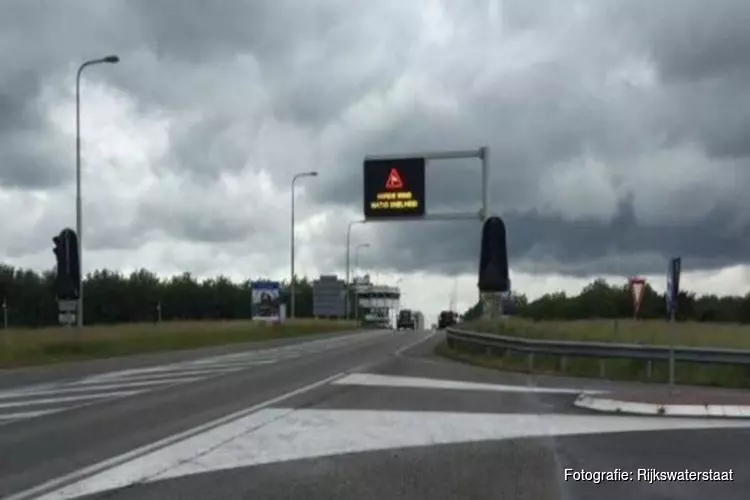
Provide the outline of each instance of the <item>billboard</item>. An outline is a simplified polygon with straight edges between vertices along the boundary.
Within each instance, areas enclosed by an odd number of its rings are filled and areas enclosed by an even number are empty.
[[[394,219],[406,217],[421,217],[425,215],[425,158],[401,158],[384,160],[364,160],[364,218],[370,220],[381,219]]]
[[[345,317],[346,307],[346,285],[344,281],[339,279],[335,276],[330,276],[322,275],[317,281],[313,282],[313,315],[316,317]]]
[[[280,283],[271,281],[260,281],[251,283],[251,312],[253,320],[281,321],[280,300]]]

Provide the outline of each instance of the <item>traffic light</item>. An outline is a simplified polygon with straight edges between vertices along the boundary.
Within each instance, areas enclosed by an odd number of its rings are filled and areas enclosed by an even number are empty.
[[[57,268],[55,284],[56,293],[58,300],[77,300],[79,297],[80,275],[80,265],[78,247],[78,239],[76,233],[72,229],[66,228],[57,236],[53,237],[54,247],[53,251],[57,261]]]
[[[510,283],[508,265],[506,234],[505,224],[501,218],[494,216],[488,218],[483,225],[480,258],[478,287],[481,292],[510,292]]]

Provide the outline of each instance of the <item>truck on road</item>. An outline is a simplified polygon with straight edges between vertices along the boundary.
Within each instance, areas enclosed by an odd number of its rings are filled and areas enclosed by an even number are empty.
[[[397,330],[406,329],[416,330],[416,324],[414,315],[412,311],[408,309],[402,309],[399,313],[397,319]]]
[[[457,314],[453,311],[444,310],[440,313],[438,321],[438,329],[444,329],[450,327],[454,325],[458,322]]]

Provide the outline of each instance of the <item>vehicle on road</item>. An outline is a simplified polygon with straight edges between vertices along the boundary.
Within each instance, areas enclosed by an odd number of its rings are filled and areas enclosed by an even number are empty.
[[[457,314],[453,311],[449,311],[445,310],[440,313],[438,321],[438,329],[444,329],[454,325],[457,323]]]
[[[416,330],[416,324],[413,312],[408,309],[402,309],[399,313],[397,319],[397,330],[406,329]]]

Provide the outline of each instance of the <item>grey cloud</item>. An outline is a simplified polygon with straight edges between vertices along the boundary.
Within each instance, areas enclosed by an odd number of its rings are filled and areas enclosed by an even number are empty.
[[[191,202],[187,199],[181,202],[174,200],[171,204],[168,200],[147,202],[140,207],[134,226],[143,231],[161,231],[169,236],[180,240],[213,243],[227,243],[240,241],[255,237],[262,234],[267,236],[272,228],[262,217],[249,218],[229,207],[220,207],[215,201],[211,203],[207,200]],[[193,191],[192,196],[197,196]]]
[[[741,158],[731,166],[715,164],[716,176],[731,178],[740,187],[750,181],[746,154],[748,130],[747,86],[739,86],[738,75],[745,75],[739,59],[729,54],[721,61],[698,71],[699,55],[691,54],[689,41],[677,36],[677,22],[655,15],[648,27],[655,33],[674,27],[674,32],[648,41],[655,46],[622,42],[629,37],[637,38],[641,31],[632,25],[624,33],[619,15],[634,14],[634,8],[611,9],[612,2],[594,17],[603,24],[585,34],[593,54],[601,41],[595,35],[613,26],[612,47],[625,50],[612,60],[562,51],[554,62],[538,66],[509,80],[498,80],[493,95],[461,95],[461,116],[452,127],[419,112],[386,132],[352,147],[350,162],[361,168],[361,156],[374,150],[391,152],[450,148],[454,143],[475,144],[479,138],[492,147],[494,168],[493,199],[508,219],[511,262],[518,269],[586,275],[594,274],[663,272],[667,257],[681,254],[691,269],[709,269],[748,261],[747,223],[742,214],[749,208],[741,189],[710,191],[716,198],[691,225],[679,224],[681,206],[689,201],[689,195],[676,194],[690,187],[693,175],[706,175],[686,163],[674,177],[651,176],[628,167],[643,153],[698,143],[710,159]],[[479,232],[469,224],[409,223],[375,225],[376,248],[367,257],[400,271],[419,269],[455,273],[475,271]],[[605,222],[547,213],[537,185],[565,161],[583,161],[588,151],[608,163],[619,209]],[[428,209],[455,204],[461,207],[478,198],[469,165],[456,165],[455,169],[443,172],[428,170]],[[650,54],[658,69],[657,86],[605,88],[603,76],[631,60],[647,61]],[[678,26],[682,33],[698,33],[699,51],[740,50],[727,41],[736,30],[718,34],[732,13],[711,14],[691,30]],[[650,203],[660,211],[635,213],[633,194],[640,188],[635,176],[642,176],[643,187],[657,197],[660,190],[670,203]],[[567,195],[580,205],[591,203],[588,180],[584,177]],[[318,193],[323,198],[341,197],[340,187],[331,182]],[[679,83],[667,73],[696,63],[695,71],[682,70]],[[361,173],[348,172],[352,190],[361,185]],[[665,209],[676,225],[664,225]],[[632,188],[622,189],[622,179],[631,179]],[[357,194],[345,199],[357,207]],[[668,42],[684,52],[669,52]],[[739,4],[718,4],[730,10]],[[700,8],[686,1],[685,9]],[[669,57],[679,59],[670,67]],[[649,8],[640,3],[644,16]],[[702,2],[700,12],[710,9]]]
[[[578,274],[660,272],[668,255],[681,254],[692,268],[711,268],[747,261],[747,202],[740,187],[750,182],[748,155],[750,123],[746,22],[750,9],[741,1],[647,2],[643,0],[443,2],[446,14],[442,19],[419,3],[398,0],[375,2],[224,1],[206,2],[136,0],[106,3],[70,2],[64,8],[33,1],[0,6],[0,19],[15,20],[0,27],[18,41],[28,32],[46,33],[36,44],[26,43],[24,57],[0,46],[2,58],[15,61],[2,69],[0,104],[0,184],[16,186],[53,186],[66,180],[56,148],[31,148],[30,143],[47,143],[49,133],[34,106],[43,85],[61,84],[85,57],[117,51],[124,61],[116,70],[86,75],[118,87],[136,100],[139,113],[165,115],[170,121],[171,150],[154,171],[167,169],[208,188],[223,174],[265,169],[277,185],[286,186],[296,170],[318,169],[321,177],[306,185],[313,206],[361,211],[362,161],[366,154],[491,147],[493,172],[491,191],[495,209],[507,218],[512,266],[533,271]],[[362,257],[373,265],[400,271],[421,270],[450,274],[476,270],[479,223],[380,224],[372,231],[373,249]],[[193,205],[144,202],[137,218],[121,234],[163,233],[181,239],[221,243],[250,238],[272,253],[287,241],[285,232],[275,230],[283,213],[242,219],[227,210],[195,200]],[[457,162],[430,165],[427,190],[429,211],[479,209],[479,162]],[[655,164],[659,152],[694,146],[696,160],[679,166]],[[337,266],[336,245],[327,241],[316,248],[322,266]],[[713,176],[732,176],[733,182],[696,186],[696,180]],[[337,220],[327,233],[343,240],[345,221]],[[591,157],[604,166],[594,174],[583,168]],[[77,28],[64,37],[58,25],[64,21]],[[593,209],[608,216],[590,217]]]
[[[630,206],[624,202],[613,221],[606,223],[595,221],[566,222],[557,217],[528,213],[524,214],[512,213],[502,214],[507,228],[509,262],[512,269],[540,273],[553,272],[581,276],[612,274],[629,275],[665,272],[667,259],[673,256],[683,256],[685,270],[715,269],[731,263],[746,262],[750,253],[749,224],[742,227],[731,226],[724,210],[718,209],[709,214],[700,223],[687,227],[661,226],[644,227],[637,222]],[[453,275],[468,272],[477,272],[481,226],[479,222],[424,222],[376,223],[361,240],[370,242],[372,246],[363,256],[363,264],[384,267],[395,272],[430,271]]]
[[[614,20],[631,36],[632,46],[636,47],[654,63],[663,91],[661,106],[664,110],[664,125],[677,140],[693,140],[702,144],[709,155],[716,158],[746,158],[750,152],[748,145],[750,125],[750,62],[746,56],[750,47],[750,33],[746,28],[750,19],[750,3],[733,0],[720,0],[709,5],[699,0],[689,0],[681,2],[649,2],[638,0],[626,4],[617,10],[618,18]]]
[[[0,131],[0,186],[28,188],[42,188],[56,185],[66,176],[59,170],[60,160],[54,149],[54,138],[48,128],[40,109],[39,101],[42,84],[40,75],[28,70],[21,70],[7,75],[0,74]]]
[[[63,151],[59,148],[53,135],[41,125],[35,128],[23,130],[9,131],[4,134],[0,134],[0,187],[28,189],[43,189],[58,186],[61,182],[72,178],[72,168],[65,170],[66,162],[72,156],[62,156]]]
[[[689,0],[677,2],[650,2],[643,0],[637,0],[624,5],[616,11],[626,23],[632,23],[630,28],[639,31],[642,36],[633,40],[643,40],[645,47],[657,63],[664,79],[692,82],[707,78],[741,75],[746,79],[749,75],[746,55],[750,47],[750,34],[746,28],[750,18],[750,4],[739,0],[719,0],[711,3],[710,8],[705,2],[698,0]]]
[[[63,148],[58,134],[45,119],[44,91],[57,92],[66,81],[71,82],[78,65],[88,57],[98,57],[105,54],[91,54],[91,40],[97,40],[95,46],[108,53],[115,47],[122,46],[124,38],[111,28],[119,22],[127,23],[127,18],[114,2],[105,9],[84,0],[72,0],[64,3],[30,0],[21,2],[4,2],[0,7],[0,33],[4,34],[0,46],[0,59],[3,63],[0,73],[0,185],[29,189],[53,188],[72,178],[73,144]]]

